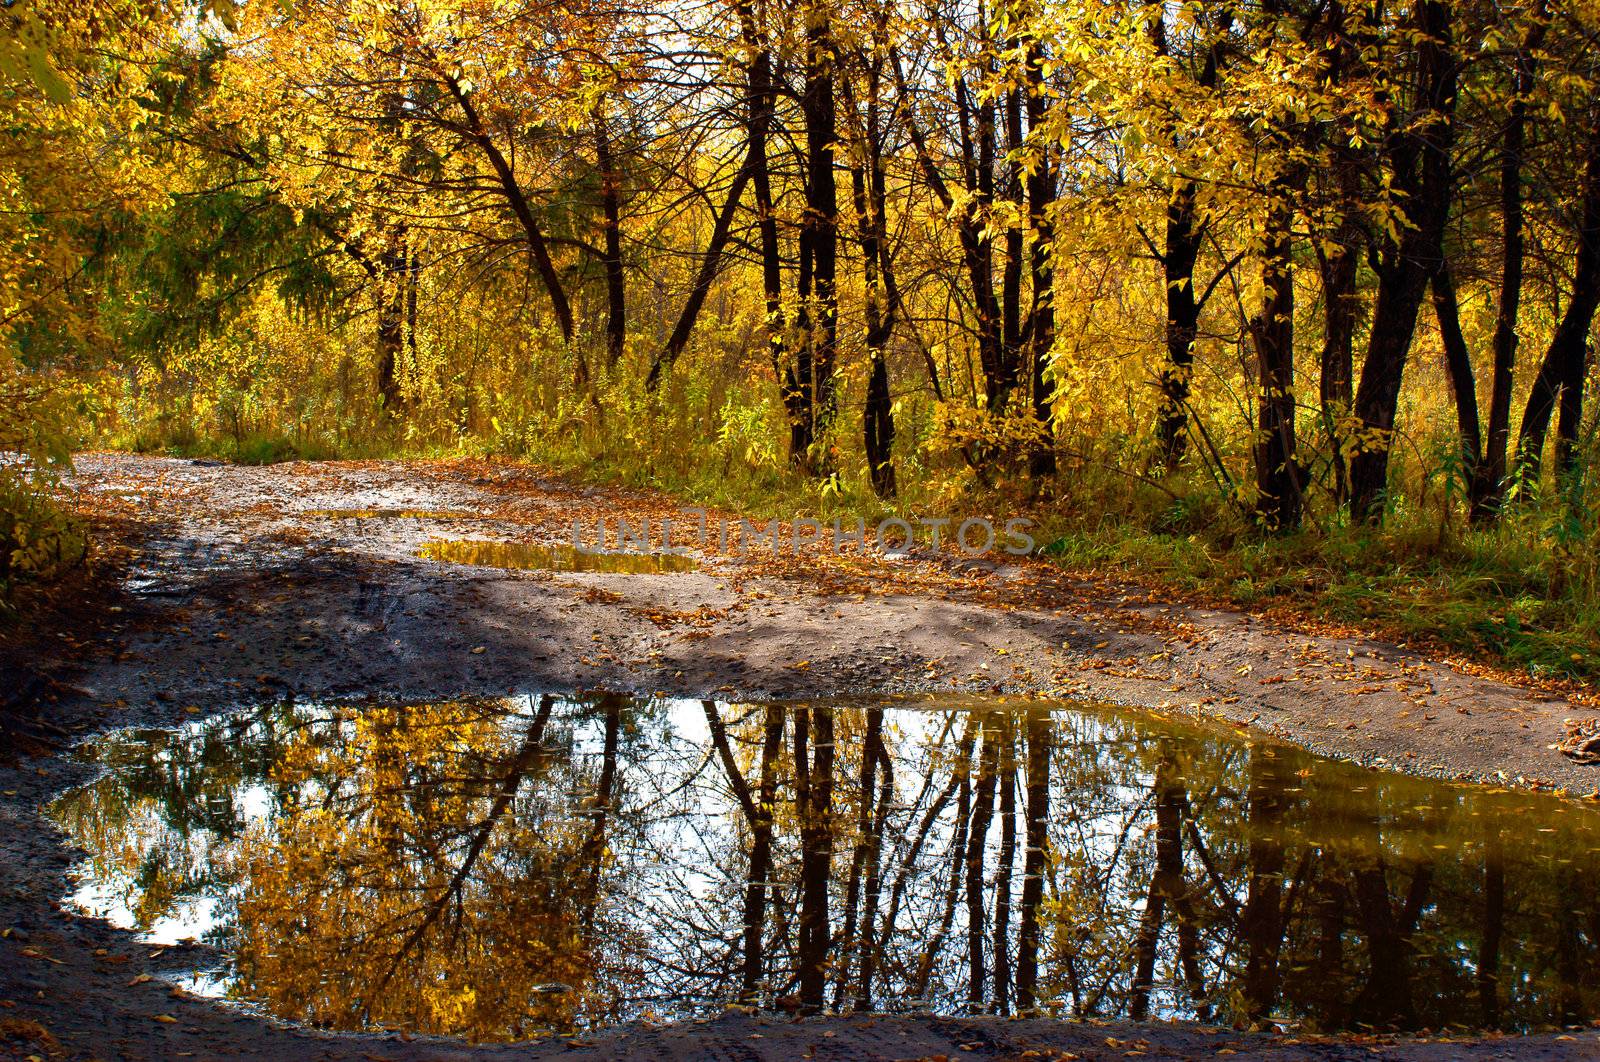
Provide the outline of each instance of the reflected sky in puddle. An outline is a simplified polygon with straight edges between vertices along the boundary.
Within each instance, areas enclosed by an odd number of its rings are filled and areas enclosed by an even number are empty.
[[[114,732],[83,747],[105,776],[58,799],[51,813],[89,857],[75,871],[74,906],[161,942],[196,937],[221,947],[228,964],[189,983],[290,1019],[332,1028],[395,1028],[497,1041],[652,1017],[689,1018],[742,998],[763,1007],[1056,1013],[1076,1017],[1269,1018],[1310,1029],[1490,1027],[1529,1029],[1590,1019],[1600,1013],[1600,819],[1593,810],[1535,795],[1453,786],[1326,761],[1228,729],[1087,705],[999,698],[755,705],[599,695],[400,705],[280,705],[171,730]]]
[[[530,543],[460,540],[435,540],[423,544],[418,553],[422,558],[448,563],[518,569],[561,571],[642,574],[692,571],[699,566],[694,559],[678,554],[654,553],[601,552],[584,550],[563,544],[546,545]]]

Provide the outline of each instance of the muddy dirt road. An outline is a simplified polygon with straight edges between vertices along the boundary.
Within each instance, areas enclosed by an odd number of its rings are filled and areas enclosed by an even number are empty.
[[[158,976],[190,962],[183,947],[161,950],[56,907],[71,856],[39,807],[88,771],[63,753],[72,736],[120,726],[169,725],[276,697],[425,699],[544,690],[600,689],[729,699],[890,692],[997,690],[1105,700],[1253,725],[1319,752],[1431,776],[1559,787],[1581,797],[1600,784],[1600,769],[1576,765],[1549,749],[1575,708],[1562,700],[1477,677],[1393,645],[1291,633],[1236,614],[1161,604],[1123,588],[1068,580],[1045,565],[996,555],[977,563],[952,554],[893,559],[814,549],[798,557],[702,555],[698,570],[657,573],[523,571],[422,560],[418,549],[437,538],[562,543],[575,519],[688,517],[663,499],[573,488],[517,467],[482,463],[354,463],[241,468],[121,455],[81,457],[76,485],[128,506],[139,533],[137,555],[97,631],[32,631],[25,653],[2,660],[12,713],[42,719],[60,749],[16,752],[0,764],[0,910],[0,1050],[20,1057],[481,1058],[1026,1058],[1201,1057],[1592,1058],[1600,1054],[1596,1031],[1455,1043],[1383,1040],[1317,1044],[1182,1025],[1100,1026],[974,1018],[810,1018],[729,1014],[709,1024],[616,1030],[591,1039],[478,1049],[413,1040],[314,1034],[173,992]],[[350,510],[411,512],[401,517],[351,515]]]

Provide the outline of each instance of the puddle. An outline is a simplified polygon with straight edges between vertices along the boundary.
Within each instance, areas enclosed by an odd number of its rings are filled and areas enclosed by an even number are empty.
[[[589,551],[562,544],[553,545],[465,540],[435,540],[423,544],[418,555],[426,559],[449,563],[518,569],[641,574],[692,571],[699,566],[694,559],[680,554],[608,552]]]
[[[479,514],[461,511],[374,508],[370,509],[322,509],[308,510],[294,515],[323,518],[360,520],[371,519],[473,520],[482,518]]]
[[[632,1020],[703,1017],[738,999],[787,1010],[807,1003],[897,1011],[1044,1011],[1065,1016],[1191,1018],[1229,1023],[1263,1015],[1302,1029],[1541,1028],[1600,1015],[1600,813],[1552,799],[1367,771],[1222,729],[1073,703],[986,699],[751,705],[604,696],[407,705],[283,705],[167,731],[119,731],[83,747],[105,776],[56,800],[51,813],[89,857],[76,868],[72,905],[162,943],[193,936],[219,948],[226,965],[191,976],[188,986],[323,1028],[393,1028],[501,1041]]]

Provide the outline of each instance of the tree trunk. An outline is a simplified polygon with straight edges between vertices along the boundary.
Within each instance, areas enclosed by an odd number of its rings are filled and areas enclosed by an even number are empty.
[[[787,346],[788,325],[783,308],[782,257],[772,194],[768,142],[775,104],[775,86],[770,52],[761,41],[753,4],[745,0],[737,5],[743,41],[751,56],[747,73],[748,91],[746,130],[749,173],[755,194],[768,351],[785,409],[792,422],[796,414],[796,383],[788,363]]]
[[[512,211],[522,228],[537,272],[549,298],[565,342],[571,344],[574,338],[574,318],[564,287],[550,255],[547,240],[509,163],[485,127],[467,92],[457,78],[445,78],[445,84],[464,116],[468,135],[484,154]],[[586,376],[586,369],[579,358],[580,376]]]
[[[1168,472],[1176,469],[1183,457],[1187,444],[1187,401],[1190,390],[1194,348],[1198,330],[1199,306],[1194,287],[1194,270],[1201,239],[1195,216],[1195,188],[1186,183],[1174,191],[1169,201],[1166,217],[1166,235],[1161,264],[1165,288],[1166,322],[1165,328],[1166,362],[1161,371],[1159,382],[1162,395],[1157,420],[1157,440],[1163,465]]]
[[[967,999],[973,1012],[984,1012],[985,993],[988,976],[985,956],[984,873],[987,839],[994,808],[998,754],[998,737],[992,716],[986,712],[983,718],[978,780],[974,797],[965,862],[965,888],[967,920],[969,985]]]
[[[1164,745],[1154,784],[1156,799],[1156,858],[1134,947],[1133,975],[1129,1000],[1129,1018],[1140,1022],[1148,1018],[1159,940],[1168,902],[1177,899],[1183,891],[1181,826],[1185,795],[1177,776],[1177,763],[1171,747]]]
[[[994,990],[992,1012],[1004,1015],[1010,1013],[1011,984],[1010,937],[1011,909],[1011,885],[1016,853],[1016,759],[1014,722],[1008,717],[1002,721],[999,784],[999,812],[1001,819],[1001,840],[995,887],[995,909],[992,941]]]
[[[886,190],[879,125],[879,74],[875,67],[866,73],[867,95],[860,148],[862,162],[852,167],[852,191],[858,222],[858,239],[863,263],[865,338],[869,360],[867,390],[863,412],[863,438],[870,482],[875,493],[886,500],[897,495],[897,483],[892,461],[895,432],[885,350],[894,330],[898,309],[886,233]]]
[[[806,59],[804,92],[801,101],[806,143],[806,208],[801,228],[801,275],[799,287],[806,328],[795,370],[799,391],[799,420],[792,422],[791,461],[815,475],[831,469],[831,461],[816,449],[824,444],[836,405],[834,373],[837,343],[837,195],[834,168],[836,113],[834,94],[834,46],[828,9],[815,1],[806,7]]]
[[[971,257],[969,265],[978,317],[980,357],[985,373],[987,408],[993,414],[1004,409],[1017,381],[1016,367],[1007,340],[1004,321],[1005,311],[994,289],[994,240],[979,228],[975,254]],[[979,224],[995,201],[996,109],[993,98],[984,93],[974,109],[968,107],[968,83],[963,79],[956,85],[962,113],[973,109],[976,126],[976,155],[974,160],[969,142],[966,151],[969,162],[969,190],[974,193],[971,211],[973,223]],[[1009,274],[1002,279],[1002,290],[1009,278]],[[965,141],[966,120],[961,123]]]
[[[920,954],[911,995],[914,1000],[926,1001],[930,977],[939,952],[953,925],[955,907],[968,854],[968,834],[972,808],[971,754],[974,732],[982,724],[975,717],[969,725],[956,766],[957,804],[954,835],[949,852],[949,869],[939,926]],[[886,935],[893,925],[892,917],[886,925]]]
[[[1591,112],[1582,206],[1572,294],[1537,375],[1524,412],[1518,439],[1518,481],[1530,487],[1538,481],[1548,428],[1559,396],[1572,407],[1565,418],[1575,439],[1580,413],[1590,328],[1600,300],[1600,107]]]
[[[1025,234],[1018,226],[1007,226],[1004,239],[1005,259],[1002,270],[1001,297],[1001,330],[1005,361],[1014,377],[1019,377],[1023,344],[1023,326],[1021,303]],[[1023,137],[1022,114],[1022,88],[1013,88],[1005,95],[1004,116],[1006,147],[1004,194],[1008,200],[1021,205],[1024,201],[1023,179],[1019,154]],[[1009,42],[1013,48],[1021,43],[1014,39]]]
[[[1405,197],[1401,202],[1406,228],[1380,265],[1378,290],[1369,343],[1353,408],[1365,434],[1351,463],[1351,515],[1358,521],[1377,522],[1382,516],[1388,476],[1388,463],[1400,389],[1420,306],[1431,277],[1441,263],[1443,233],[1452,197],[1451,159],[1457,91],[1457,69],[1452,50],[1451,8],[1441,0],[1423,0],[1417,6],[1417,47],[1418,109],[1430,117],[1393,134],[1394,185]]]
[[[1357,285],[1358,281],[1360,224],[1352,219],[1341,222],[1332,246],[1319,256],[1324,306],[1324,332],[1320,360],[1319,401],[1324,428],[1327,433],[1334,476],[1333,496],[1336,503],[1342,505],[1348,498],[1348,471],[1341,424],[1352,405],[1353,343],[1360,307]],[[1356,210],[1353,194],[1345,209]]]
[[[1344,426],[1353,404],[1353,342],[1362,307],[1358,292],[1359,264],[1370,233],[1361,215],[1364,199],[1361,183],[1364,159],[1353,143],[1348,128],[1335,133],[1330,147],[1332,177],[1339,217],[1330,241],[1315,240],[1324,298],[1324,330],[1320,361],[1319,407],[1327,436],[1334,479],[1332,494],[1336,505],[1343,506],[1350,495]],[[1328,6],[1326,16],[1329,32],[1327,87],[1341,86],[1362,67],[1363,59],[1357,35],[1351,32],[1351,13],[1341,1]]]
[[[607,297],[606,342],[608,365],[614,367],[624,348],[626,337],[625,279],[621,245],[621,210],[622,180],[616,164],[602,103],[596,105],[594,114],[598,169],[601,186],[604,238],[604,267]]]
[[[805,1013],[819,1013],[825,1005],[827,961],[831,938],[829,899],[833,845],[832,801],[833,797],[834,735],[832,708],[822,705],[795,708],[793,744],[797,814],[801,839],[801,899],[798,948],[800,1008]]]
[[[1294,291],[1291,258],[1291,209],[1288,198],[1289,188],[1281,186],[1276,192],[1280,197],[1270,212],[1265,236],[1264,297],[1260,315],[1250,324],[1258,359],[1259,411],[1255,457],[1257,487],[1256,516],[1265,527],[1276,532],[1298,529],[1302,514],[1301,472],[1296,453],[1293,358],[1294,354]],[[1281,185],[1292,186],[1298,182],[1292,178]]]
[[[604,722],[601,769],[598,777],[592,805],[589,811],[592,821],[579,860],[587,880],[583,910],[583,930],[585,939],[592,942],[599,899],[607,832],[615,801],[617,767],[624,698],[617,694],[604,694],[599,700]]]
[[[1034,1012],[1037,1005],[1039,935],[1039,912],[1044,893],[1045,850],[1049,815],[1049,778],[1052,720],[1047,710],[1030,712],[1027,725],[1026,802],[1023,877],[1021,892],[1016,980],[1016,1002],[1019,1013],[1026,1015]]]
[[[1249,826],[1247,898],[1240,919],[1240,930],[1247,952],[1242,994],[1249,1019],[1263,1019],[1276,1003],[1280,981],[1278,959],[1285,930],[1282,901],[1285,860],[1283,840],[1280,832],[1286,807],[1286,781],[1282,767],[1270,750],[1257,749],[1251,753],[1248,822]]]
[[[1453,391],[1457,413],[1458,433],[1464,475],[1467,481],[1469,500],[1474,516],[1478,514],[1480,485],[1485,481],[1482,469],[1483,453],[1475,380],[1470,353],[1459,320],[1459,307],[1452,271],[1447,263],[1442,263],[1432,280],[1433,300],[1443,343],[1447,371]]]
[[[1049,357],[1054,342],[1055,322],[1052,259],[1053,227],[1049,214],[1056,197],[1055,161],[1050,146],[1040,143],[1038,150],[1043,154],[1026,180],[1027,203],[1031,233],[1030,263],[1032,292],[1028,331],[1028,358],[1031,369],[1032,407],[1039,435],[1030,458],[1030,474],[1039,479],[1056,474],[1052,394],[1048,377]],[[1038,129],[1044,121],[1046,106],[1041,53],[1036,44],[1029,47],[1027,70],[1028,85],[1027,111],[1030,130]]]
[[[1206,227],[1197,213],[1197,185],[1181,175],[1174,175],[1167,205],[1164,243],[1160,258],[1166,306],[1165,342],[1167,355],[1158,380],[1161,393],[1157,415],[1156,436],[1161,462],[1169,473],[1179,466],[1187,446],[1188,404],[1201,305],[1194,287],[1194,271]],[[1153,4],[1148,20],[1148,31],[1158,56],[1171,56],[1166,30],[1164,6]],[[1220,70],[1219,49],[1215,44],[1209,45],[1196,83],[1205,90],[1215,86]],[[1221,29],[1225,30],[1232,16],[1223,11]]]
[[[379,288],[380,305],[377,334],[378,357],[377,364],[377,387],[385,416],[394,417],[400,412],[403,396],[399,380],[399,359],[403,347],[405,328],[405,291],[409,281],[404,245],[405,231],[402,225],[392,237],[392,244],[380,256],[382,284]]]
[[[1532,16],[1535,20],[1516,55],[1512,89],[1500,160],[1500,199],[1502,230],[1502,263],[1499,300],[1492,342],[1493,364],[1486,448],[1468,486],[1472,520],[1479,523],[1495,518],[1503,505],[1507,479],[1507,453],[1510,436],[1510,410],[1518,345],[1517,326],[1522,292],[1525,251],[1523,198],[1523,166],[1527,143],[1526,127],[1528,98],[1536,87],[1537,57],[1546,29],[1543,0],[1536,0]]]
[[[879,937],[876,930],[882,885],[882,847],[886,825],[894,790],[893,766],[882,738],[880,721],[876,735],[867,745],[863,754],[877,758],[882,774],[877,802],[877,810],[871,823],[866,858],[865,900],[861,917],[859,974],[856,988],[855,1009],[862,1012],[871,1009],[872,987],[879,951]]]
[[[866,729],[857,786],[857,812],[855,836],[845,894],[845,906],[841,939],[841,959],[836,972],[834,1008],[842,1009],[847,986],[850,982],[849,958],[858,951],[858,925],[863,877],[876,839],[874,835],[874,801],[877,770],[880,758],[878,751],[882,738],[882,707],[874,706],[866,709]],[[866,934],[870,938],[870,926]]]

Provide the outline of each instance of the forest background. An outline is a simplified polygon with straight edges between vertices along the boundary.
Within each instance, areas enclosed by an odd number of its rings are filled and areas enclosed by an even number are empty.
[[[1545,677],[1589,680],[1600,671],[1600,419],[1592,322],[1600,302],[1600,5],[1592,0],[1168,0],[685,0],[642,10],[617,0],[94,0],[69,5],[17,0],[0,10],[0,453],[0,596],[12,599],[93,557],[93,518],[61,484],[73,451],[90,445],[263,462],[295,458],[494,455],[761,515],[1028,514],[1045,556],[1182,593],[1435,642]]]

